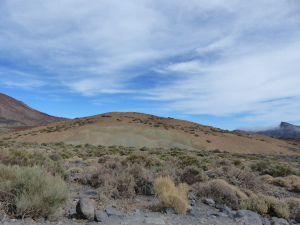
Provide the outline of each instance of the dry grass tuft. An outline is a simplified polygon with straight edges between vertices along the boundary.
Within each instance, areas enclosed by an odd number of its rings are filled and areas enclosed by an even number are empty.
[[[283,187],[290,188],[290,184],[285,178],[279,177],[275,177],[271,182],[272,184]]]
[[[173,181],[170,177],[159,177],[155,180],[154,185],[154,189],[157,197],[158,196],[160,200],[160,207],[165,208],[174,208],[174,209],[177,214],[181,214],[186,213],[188,201],[187,196],[187,192],[188,186],[185,184],[180,184],[176,187]]]
[[[267,174],[260,176],[260,179],[265,182],[269,183],[272,182],[273,178],[271,175]]]
[[[292,183],[291,190],[295,192],[300,192],[300,182],[298,182],[293,184]]]
[[[290,213],[290,217],[291,219],[295,219],[298,222],[300,222],[300,199],[298,198],[291,197],[283,199],[283,203],[284,202],[288,205]]]
[[[74,173],[82,173],[83,171],[83,169],[79,167],[72,167],[74,168],[70,168],[69,171],[69,172]]]
[[[241,204],[242,208],[244,208],[258,213],[261,215],[271,214],[269,215],[274,216],[281,218],[289,218],[290,214],[288,205],[285,202],[270,196],[260,195],[254,195],[249,198],[244,200]]]
[[[219,179],[225,180],[226,181],[230,184],[238,187],[243,190],[247,189],[251,190],[255,192],[262,191],[264,188],[264,182],[261,181],[255,172],[251,172],[246,170],[243,170],[234,166],[232,164],[228,166],[223,166],[212,171],[214,178]]]
[[[193,189],[196,195],[200,197],[207,197],[211,198],[217,203],[226,205],[234,209],[238,209],[241,201],[248,198],[248,196],[244,193],[239,190],[239,188],[229,184],[224,180],[220,179],[216,179],[205,183],[198,183],[194,185],[193,184]]]

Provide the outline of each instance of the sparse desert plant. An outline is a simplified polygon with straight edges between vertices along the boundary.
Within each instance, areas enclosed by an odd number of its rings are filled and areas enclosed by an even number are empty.
[[[285,202],[270,196],[260,195],[254,195],[249,198],[244,200],[241,204],[242,208],[244,208],[249,210],[254,211],[262,215],[270,214],[271,216],[275,216],[281,218],[289,218],[290,214],[288,206]]]
[[[293,183],[291,187],[291,190],[295,192],[300,192],[300,182],[296,182],[298,183]]]
[[[176,187],[173,181],[170,177],[158,177],[154,182],[154,188],[156,196],[158,196],[160,201],[160,207],[165,208],[174,208],[174,209],[177,214],[181,214],[186,213],[188,201],[187,196],[187,189],[188,189],[186,184],[180,184]]]
[[[288,197],[290,198],[284,198],[283,201],[284,202],[288,205],[290,214],[290,218],[293,219],[294,219],[298,222],[300,222],[300,199],[298,198],[292,197]]]
[[[0,161],[2,164],[9,165],[27,166],[31,167],[36,166],[40,166],[44,167],[53,175],[59,174],[62,178],[66,179],[69,175],[65,168],[64,168],[62,164],[63,164],[62,160],[57,159],[56,161],[55,161],[48,157],[45,153],[37,151],[33,152],[33,153],[24,149],[21,148],[17,149],[11,149],[7,150],[7,149],[0,150]]]
[[[238,209],[241,201],[248,198],[248,196],[244,193],[240,191],[238,187],[231,185],[224,180],[220,179],[216,179],[208,182],[200,183],[196,183],[193,187],[194,193],[198,196],[204,198],[202,197],[207,197],[211,198],[217,203],[226,205],[234,209]]]
[[[23,218],[26,217],[38,218],[47,216],[54,213],[68,198],[68,190],[67,185],[60,177],[49,175],[44,168],[38,167],[30,167],[8,166],[0,164],[0,200],[4,203],[4,207],[7,213],[16,214],[21,214]]]
[[[100,188],[100,194],[106,195],[108,198],[115,197],[121,197],[128,198],[132,197],[136,194],[135,191],[135,186],[136,184],[133,176],[128,168],[124,166],[119,162],[106,161],[106,163],[98,166],[96,171],[92,173],[83,173],[81,177],[79,178],[79,182],[84,185],[88,185],[95,188]],[[115,156],[114,159],[118,159]]]
[[[180,163],[179,161],[178,165],[180,168],[184,168],[188,166],[196,166],[200,167],[201,165],[200,160],[196,157],[188,155],[184,156],[183,155],[180,159]]]
[[[185,168],[181,176],[181,182],[186,183],[189,185],[191,185],[197,182],[203,181],[208,178],[206,174],[202,169],[195,166],[189,166]]]
[[[266,174],[259,177],[259,179],[263,181],[268,183],[272,182],[273,178],[271,175]]]
[[[261,215],[265,215],[268,213],[269,209],[269,207],[264,196],[260,195],[253,195],[249,198],[244,200],[241,204],[241,208],[243,208],[256,212]]]
[[[286,177],[285,176],[285,180],[287,180],[292,186],[292,184],[300,182],[300,177],[295,175],[290,175]]]
[[[268,174],[274,177],[284,177],[290,175],[295,175],[300,176],[300,171],[292,166],[293,165],[285,164],[287,163],[274,162],[274,160],[269,160],[263,159],[265,160],[260,160],[252,164],[252,169],[258,171],[262,174]]]
[[[79,167],[72,167],[74,168],[70,168],[69,171],[69,172],[74,173],[82,173],[83,171],[83,169]]]
[[[226,180],[229,184],[236,186],[237,186],[241,189],[247,189],[251,190],[255,192],[260,191],[264,189],[264,182],[262,182],[259,178],[257,173],[248,171],[247,170],[243,170],[234,166],[231,164],[228,166],[223,166],[214,170],[210,171],[212,175],[214,178]]]
[[[279,186],[288,188],[290,187],[290,183],[284,178],[280,177],[276,177],[270,182],[273,184]]]

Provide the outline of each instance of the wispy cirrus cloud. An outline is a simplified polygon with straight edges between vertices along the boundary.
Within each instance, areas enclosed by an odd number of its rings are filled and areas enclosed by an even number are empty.
[[[252,121],[299,120],[299,72],[300,44],[299,40],[300,8],[297,0],[261,1],[239,1],[235,0],[223,1],[216,0],[206,1],[202,0],[185,2],[177,0],[166,2],[155,0],[131,0],[127,1],[105,0],[91,3],[81,0],[46,1],[38,4],[33,0],[22,2],[18,0],[5,0],[0,2],[0,47],[1,85],[21,88],[36,87],[80,94],[84,96],[93,96],[126,94],[131,99],[146,100],[159,110],[177,111],[186,114],[211,115],[232,117],[232,120],[242,119]]]

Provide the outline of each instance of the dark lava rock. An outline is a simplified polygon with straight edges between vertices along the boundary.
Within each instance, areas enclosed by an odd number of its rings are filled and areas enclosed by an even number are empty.
[[[173,209],[175,208],[165,208],[163,211],[163,213],[168,214],[176,214],[175,210]]]
[[[192,192],[188,192],[187,195],[188,199],[191,200],[196,200],[196,197]]]
[[[153,191],[153,184],[150,182],[148,182],[145,186],[145,195],[153,195],[154,194]]]
[[[228,215],[229,218],[234,219],[234,215],[231,209],[226,206],[216,205],[216,208],[220,210],[219,211],[227,215]]]
[[[238,213],[237,214],[236,217],[242,219],[244,223],[242,224],[247,225],[263,225],[259,215],[256,213],[249,210],[240,210],[236,212]]]
[[[215,204],[215,202],[211,199],[209,199],[205,198],[204,200],[203,198],[203,203],[207,205],[210,205],[211,206]]]

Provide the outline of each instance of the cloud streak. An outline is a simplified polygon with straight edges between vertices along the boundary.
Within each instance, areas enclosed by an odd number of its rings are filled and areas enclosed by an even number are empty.
[[[202,0],[185,2],[177,0],[166,2],[155,0],[131,0],[127,1],[105,0],[91,3],[81,0],[47,1],[38,4],[33,0],[22,2],[18,0],[5,0],[0,2],[0,66],[1,84],[11,87],[26,88],[43,88],[50,87],[54,90],[62,90],[87,96],[93,96],[126,94],[128,98],[154,102],[158,109],[182,112],[184,114],[211,115],[253,121],[299,120],[300,77],[299,73],[300,41],[300,9],[297,1],[238,1],[234,0],[224,1],[215,0],[207,1]]]

